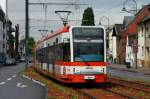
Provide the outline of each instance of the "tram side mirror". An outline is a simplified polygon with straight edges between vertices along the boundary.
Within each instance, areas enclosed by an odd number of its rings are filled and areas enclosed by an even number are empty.
[[[69,43],[70,41],[70,39],[68,38],[63,38],[63,43]]]

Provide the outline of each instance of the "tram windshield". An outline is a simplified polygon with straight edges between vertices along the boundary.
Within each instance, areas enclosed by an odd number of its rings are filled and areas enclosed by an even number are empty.
[[[72,31],[73,35],[73,47],[74,57],[74,61],[83,62],[81,61],[91,62],[95,62],[104,61],[104,32],[102,28],[74,28],[77,29]]]

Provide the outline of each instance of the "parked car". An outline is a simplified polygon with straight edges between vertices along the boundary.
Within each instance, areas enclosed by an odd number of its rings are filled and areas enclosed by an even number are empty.
[[[16,65],[17,63],[15,59],[9,58],[7,59],[6,60],[5,65]]]
[[[25,62],[25,58],[22,58],[18,61],[22,62]]]

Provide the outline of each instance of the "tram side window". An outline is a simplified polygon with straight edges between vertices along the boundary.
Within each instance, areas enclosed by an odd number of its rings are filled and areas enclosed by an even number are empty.
[[[54,60],[53,57],[54,59],[53,55],[54,57],[53,53],[55,52],[53,52],[51,47],[49,47],[47,52],[48,54],[48,63],[52,63],[52,61]]]
[[[40,50],[37,50],[36,53],[36,58],[39,62],[40,60]]]
[[[62,59],[63,55],[62,57],[63,53],[62,45],[60,44],[58,45],[56,45],[55,48],[55,52],[53,53],[55,53],[54,57],[55,55],[55,60],[58,61],[62,61],[63,57]]]
[[[44,63],[44,48],[42,48],[41,51],[41,63]]]
[[[48,51],[48,47],[46,47],[45,50],[45,62],[48,63],[48,53],[47,55]]]
[[[67,62],[71,61],[70,60],[70,43],[64,43],[63,46],[63,60]]]

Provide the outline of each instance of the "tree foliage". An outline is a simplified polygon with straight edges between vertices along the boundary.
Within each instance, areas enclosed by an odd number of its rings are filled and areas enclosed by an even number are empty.
[[[94,26],[95,25],[94,20],[94,16],[93,9],[90,7],[88,7],[88,8],[84,10],[82,21],[82,24],[80,25],[85,26]]]
[[[35,41],[33,37],[30,37],[28,40],[28,44],[27,49],[28,55],[32,55],[33,57],[34,53]]]
[[[27,46],[28,44],[27,48],[27,52],[28,56],[33,56],[34,54],[35,41],[33,37],[29,37],[28,39],[28,43]],[[25,47],[25,39],[23,39],[19,42],[22,43]]]

